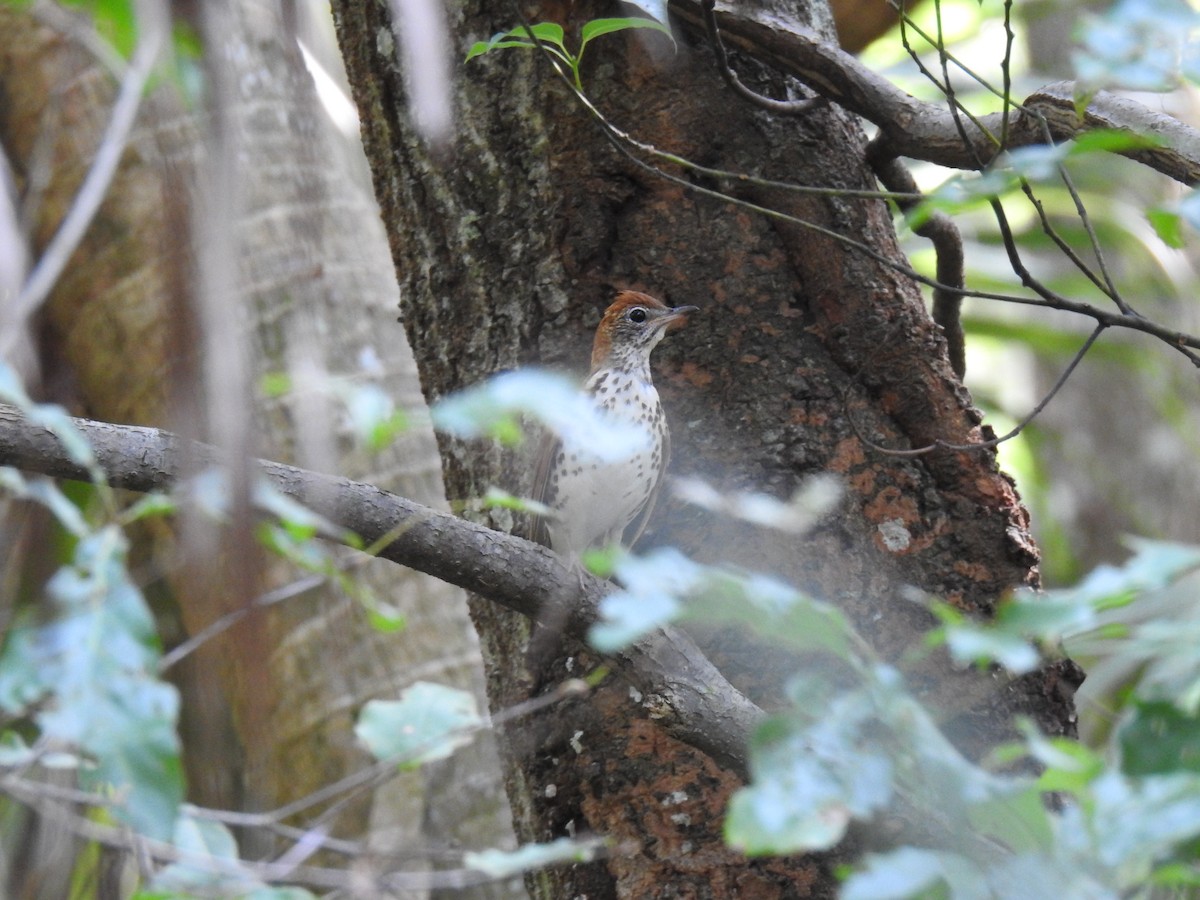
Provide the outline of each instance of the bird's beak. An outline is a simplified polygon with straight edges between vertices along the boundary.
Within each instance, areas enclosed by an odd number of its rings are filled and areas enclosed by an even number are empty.
[[[681,327],[686,323],[688,314],[698,311],[699,307],[687,305],[689,306],[680,306],[672,308],[665,313],[659,321],[661,326],[668,331],[674,330]]]

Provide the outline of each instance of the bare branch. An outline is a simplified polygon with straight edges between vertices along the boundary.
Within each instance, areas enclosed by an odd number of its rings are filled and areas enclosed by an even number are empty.
[[[961,234],[951,217],[940,211],[935,211],[913,229],[916,234],[931,241],[935,250],[937,285],[933,290],[933,319],[942,329],[948,345],[948,355],[953,370],[960,379],[964,376],[966,367],[965,339],[960,316],[963,295],[965,259]],[[912,199],[899,199],[895,201],[899,209],[907,214],[921,203],[917,185],[908,169],[890,150],[885,141],[876,138],[868,146],[866,157],[876,176],[885,187],[899,196],[910,195]]]
[[[996,135],[1007,134],[1006,149],[1045,143],[1043,122],[1055,140],[1068,140],[1089,130],[1112,129],[1156,137],[1162,144],[1159,148],[1126,150],[1122,153],[1186,185],[1200,181],[1200,131],[1140,104],[1103,91],[1095,94],[1081,116],[1076,113],[1073,82],[1058,82],[1044,86],[1008,112],[980,117],[965,147],[951,112],[942,106],[917,100],[801,23],[780,14],[779,10],[754,9],[751,4],[721,3],[716,10],[716,19],[726,44],[738,48],[800,80],[821,95],[878,126],[896,154],[955,168],[976,169],[978,159],[988,164],[1001,149]],[[701,36],[707,33],[702,0],[670,0],[669,9]]]
[[[778,100],[761,95],[746,86],[731,68],[714,14],[715,0],[703,0],[703,7],[708,34],[721,75],[734,93],[756,106],[778,115],[798,115],[807,113],[827,101],[820,96],[793,101]]]
[[[572,570],[546,548],[395,495],[374,486],[260,459],[257,471],[276,488],[370,544],[389,533],[393,538],[378,555],[461,587],[529,617],[562,620],[564,636],[580,642],[598,617],[598,603],[615,588],[610,583]],[[673,736],[703,751],[719,763],[745,777],[747,737],[764,713],[728,683],[685,633],[667,627],[611,658],[621,673],[643,694],[657,721]],[[181,461],[194,460],[203,465],[215,464],[219,457],[212,446],[188,443],[157,429],[74,419],[73,423],[91,445],[101,468],[112,486],[142,492],[171,489],[182,479]],[[71,460],[51,431],[30,424],[17,408],[0,404],[0,464],[52,476],[87,481],[89,471]]]

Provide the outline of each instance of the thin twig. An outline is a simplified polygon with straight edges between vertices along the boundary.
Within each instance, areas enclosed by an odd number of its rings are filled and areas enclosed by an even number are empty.
[[[676,155],[667,153],[636,139],[610,122],[573,83],[547,50],[543,52],[568,90],[593,118],[615,149],[640,169],[690,192],[710,197],[741,208],[821,234],[848,246],[885,266],[935,290],[939,289],[967,297],[1057,309],[1091,318],[1099,325],[1129,329],[1153,336],[1184,355],[1195,367],[1200,368],[1200,356],[1188,348],[1200,349],[1200,337],[1166,327],[1142,317],[1108,312],[1086,303],[1070,300],[1042,286],[1025,270],[1031,288],[1036,283],[1041,289],[1037,298],[996,292],[960,288],[926,276],[906,265],[888,257],[862,242],[812,222],[715,190],[668,172],[639,158],[630,148],[698,172],[707,171],[702,167]],[[838,195],[853,196],[851,192],[835,190]],[[871,196],[889,196],[882,192]],[[540,46],[535,35],[529,35]],[[519,6],[513,6],[520,16]]]
[[[715,14],[715,0],[702,0],[702,7],[710,41],[720,73],[727,84],[737,95],[758,107],[778,115],[789,116],[805,114],[827,103],[826,98],[819,96],[791,101],[783,101],[761,95],[744,84],[730,66],[726,50],[720,34]]]
[[[1004,435],[974,444],[956,444],[938,440],[920,448],[905,450],[891,449],[875,443],[861,433],[855,423],[848,404],[849,385],[842,391],[843,405],[847,420],[854,434],[865,446],[884,455],[901,458],[914,458],[926,455],[936,450],[967,452],[993,448],[1018,436],[1050,403],[1065,384],[1084,357],[1107,327],[1101,324],[1096,326],[1049,391],[1035,407],[1012,429]]]
[[[160,658],[157,668],[159,674],[164,673],[201,646],[234,625],[247,615],[256,610],[262,609],[318,588],[329,579],[325,575],[310,575],[274,589],[258,596],[245,605],[220,617],[173,648]]]

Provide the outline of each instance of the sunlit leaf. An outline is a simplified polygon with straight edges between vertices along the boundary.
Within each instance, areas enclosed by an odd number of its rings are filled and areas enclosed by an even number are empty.
[[[377,451],[388,445],[392,439],[407,429],[407,418],[402,411],[397,411],[391,396],[378,385],[373,383],[347,383],[337,391],[346,407],[352,430],[359,442],[370,450]]]
[[[247,873],[239,873],[239,850],[235,839],[225,824],[184,815],[177,821],[172,841],[186,856],[185,860],[170,864],[157,873],[152,880],[151,887],[153,891],[166,892],[168,896],[221,893],[227,895],[243,895],[257,885]]]
[[[492,437],[509,443],[515,430],[519,434],[519,418],[526,416],[537,420],[563,439],[578,455],[604,461],[625,457],[646,446],[650,437],[645,430],[606,414],[567,379],[541,371],[526,369],[500,374],[478,385],[437,401],[431,410],[435,428],[465,439]]]
[[[944,632],[946,643],[954,659],[961,664],[971,664],[997,662],[1016,675],[1037,669],[1041,656],[1026,638],[970,623],[960,625],[947,627]]]
[[[1019,852],[1037,852],[1052,844],[1054,833],[1042,790],[1034,784],[1008,794],[994,796],[970,805],[967,810],[967,816],[975,833],[989,836],[1010,849]]]
[[[178,505],[174,498],[165,494],[154,492],[142,496],[123,513],[123,521],[130,523],[146,519],[172,514],[177,511]]]
[[[812,529],[822,516],[828,514],[840,499],[843,493],[842,485],[835,476],[817,476],[806,480],[787,501],[782,501],[768,495],[756,492],[723,493],[699,478],[677,478],[672,484],[673,493],[680,499],[705,509],[755,524],[791,533],[803,533]]]
[[[1163,208],[1153,208],[1146,211],[1147,219],[1160,239],[1169,246],[1175,249],[1182,249],[1185,245],[1182,226],[1183,220],[1179,214]]]
[[[670,621],[680,610],[680,600],[700,584],[705,570],[672,548],[660,548],[643,557],[628,555],[618,558],[614,571],[623,589],[603,598],[600,609],[601,620],[589,631],[589,641],[603,652],[611,652],[629,644]]]
[[[1084,796],[1093,781],[1105,771],[1104,761],[1093,751],[1078,742],[1060,738],[1049,738],[1042,735],[1031,724],[1023,729],[1026,733],[1026,744],[1031,756],[1045,767],[1038,780],[1038,787],[1043,791],[1059,791]]]
[[[940,884],[947,885],[954,900],[995,900],[983,872],[968,860],[954,853],[911,847],[902,847],[884,854],[871,854],[866,857],[863,868],[846,880],[839,895],[844,900],[903,900],[909,898],[939,896],[933,889]]]
[[[268,372],[261,377],[260,384],[265,397],[274,399],[287,395],[293,389],[293,381],[291,375],[286,372]]]
[[[649,29],[657,31],[666,35],[674,40],[669,27],[662,22],[652,19],[635,17],[611,18],[594,19],[584,24],[581,30],[581,40],[579,56],[582,57],[584,49],[590,41],[597,37],[615,32],[633,29]]]
[[[9,631],[0,659],[0,705],[14,715],[33,707],[34,719],[44,737],[63,745],[77,747],[93,761],[80,771],[84,787],[114,793],[122,799],[113,808],[114,815],[147,836],[165,840],[171,833],[184,788],[176,730],[179,701],[175,689],[157,679],[155,667],[160,653],[154,620],[139,590],[127,575],[124,536],[112,526],[80,538],[73,563],[59,570],[46,585],[57,614],[47,625],[25,620]]]
[[[1109,129],[1093,129],[1082,133],[1074,137],[1067,146],[1067,154],[1072,157],[1098,153],[1119,153],[1135,150],[1151,149],[1161,147],[1164,143],[1162,139],[1152,134],[1141,134],[1125,130]]]
[[[47,429],[54,433],[73,462],[90,469],[95,469],[96,462],[91,446],[83,435],[76,427],[66,410],[54,404],[39,404],[30,407],[25,411],[30,423]]]
[[[253,498],[256,506],[271,513],[278,518],[283,527],[297,540],[304,540],[317,536],[342,536],[348,534],[348,530],[339,526],[285,494],[265,479],[258,479],[253,487]]]
[[[601,620],[591,627],[588,636],[589,643],[602,653],[611,653],[629,645],[673,620],[680,612],[680,603],[673,596],[663,593],[644,593],[635,595],[621,590],[604,598],[599,609]]]
[[[484,873],[491,878],[500,879],[523,872],[562,863],[580,863],[592,861],[608,844],[604,839],[578,840],[561,838],[552,842],[543,844],[527,844],[513,851],[494,849],[464,854],[464,866]]]
[[[0,767],[17,768],[36,765],[44,769],[77,769],[86,764],[77,754],[63,751],[53,751],[30,747],[20,735],[10,731],[0,733]]]
[[[417,682],[405,690],[398,701],[372,700],[364,706],[355,728],[355,734],[377,759],[394,759],[403,765],[410,766],[447,757],[471,740],[470,730],[482,724],[473,696],[468,692],[446,686],[424,682]]]
[[[530,48],[538,46],[529,37],[529,33],[523,25],[498,34],[485,42],[476,42],[470,49],[464,61],[468,61],[496,49],[516,47]],[[567,53],[564,43],[564,33],[562,27],[556,23],[545,22],[532,25],[530,29],[537,39],[554,46],[563,54]]]
[[[51,512],[62,527],[76,537],[82,537],[89,533],[89,528],[79,508],[49,479],[36,478],[25,482],[21,496],[41,504]]]
[[[369,623],[373,629],[385,634],[395,634],[404,630],[407,626],[407,620],[404,614],[396,607],[378,598],[363,585],[358,585],[357,596],[366,610]]]
[[[844,657],[848,651],[851,629],[844,615],[835,607],[813,599],[775,578],[753,573],[736,573],[712,568],[700,582],[687,603],[687,616],[701,621],[738,623],[746,626],[763,638],[777,645],[801,651],[824,650]]]
[[[803,722],[782,715],[771,718],[757,730],[750,745],[751,783],[737,792],[730,802],[725,828],[726,842],[748,854],[789,853],[828,849],[840,841],[853,818],[865,817],[883,808],[893,795],[894,768],[885,733],[878,726],[879,712],[866,692],[849,692],[835,698],[821,715]]]
[[[1200,834],[1200,775],[1188,771],[1136,779],[1130,779],[1110,770],[1097,778],[1092,787],[1091,823],[1097,860],[1101,865],[1114,866],[1131,859],[1153,859],[1171,853],[1181,842],[1195,840]]]
[[[489,487],[482,499],[482,506],[487,509],[494,508],[508,509],[520,512],[525,512],[537,515],[549,515],[553,513],[552,509],[544,504],[528,498],[519,497],[496,487]]]

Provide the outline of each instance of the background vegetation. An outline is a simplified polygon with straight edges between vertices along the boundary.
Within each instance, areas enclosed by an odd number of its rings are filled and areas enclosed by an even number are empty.
[[[1028,145],[959,168],[914,161],[920,199],[889,183],[902,248],[936,310],[947,279],[923,227],[946,215],[963,238],[967,388],[998,435],[1022,425],[998,450],[1032,515],[1047,592],[1037,591],[1038,570],[936,598],[936,579],[902,590],[921,640],[888,644],[857,608],[772,568],[698,552],[664,526],[643,554],[600,559],[620,588],[570,574],[548,554],[445,513],[512,527],[523,509],[517,480],[455,495],[462,474],[513,467],[520,430],[537,421],[561,427],[568,383],[540,373],[504,377],[454,395],[440,390],[470,372],[506,368],[491,339],[505,322],[448,337],[459,356],[440,361],[417,339],[415,360],[394,317],[435,339],[445,320],[416,282],[437,282],[444,249],[519,220],[495,211],[404,234],[372,205],[367,175],[347,102],[326,10],[266,3],[211,4],[203,12],[145,2],[0,4],[0,277],[6,362],[0,377],[5,566],[0,676],[3,881],[14,897],[554,896],[573,871],[603,871],[614,896],[641,896],[636,876],[661,834],[552,812],[600,803],[565,780],[538,787],[542,811],[526,811],[522,736],[617,687],[675,740],[704,752],[711,795],[657,789],[655,816],[683,830],[704,805],[723,857],[703,845],[710,895],[823,896],[1190,896],[1200,878],[1200,618],[1197,614],[1197,425],[1194,194],[1136,155],[1178,149],[1166,139],[1089,125],[1080,140]],[[957,103],[962,122],[1005,111],[1062,78],[1080,106],[1112,87],[1165,117],[1191,121],[1198,16],[1186,3],[1119,3],[1109,8],[928,1],[862,53],[861,63],[924,100]],[[637,48],[660,69],[709,51],[683,5],[641,4],[526,31],[520,7],[490,13],[500,34],[457,45],[465,7],[395,3],[396,28],[370,44],[406,69],[410,183],[430,185],[452,128],[485,134],[478,121],[439,114],[453,83],[483,105],[522,102],[500,86],[539,65],[535,94],[594,128],[577,89],[605,110],[596,142],[642,139],[612,108],[653,119],[662,109],[612,74]],[[788,548],[826,540],[831,512],[854,489],[797,465],[794,481],[683,481],[676,503]],[[971,744],[917,674],[941,665],[1005,696],[1030,683],[1070,696],[1068,657],[1089,673],[1078,699],[1079,729],[1036,706]],[[495,602],[592,647],[565,651],[574,666],[519,697],[496,692],[498,646],[480,606]],[[794,224],[768,176],[755,195],[729,188],[739,175],[683,159],[656,136],[648,167],[713,196],[712,219]],[[855,390],[892,403],[869,366],[853,374],[829,407],[871,451],[934,469],[912,428],[896,446]],[[774,678],[768,700],[712,668],[677,628],[745,636]],[[732,12],[721,9],[735,64],[758,91],[775,90]],[[540,174],[543,114],[531,108],[515,129],[529,145],[504,163]],[[681,350],[666,363],[671,393],[704,386],[704,359]],[[566,727],[555,752],[589,785],[587,734]],[[352,478],[419,502],[411,505],[313,472]],[[541,336],[543,357],[566,359],[570,341]],[[859,196],[849,176],[830,193],[847,203]],[[924,348],[951,384],[942,343]],[[808,98],[803,79],[786,81],[791,103]],[[302,467],[259,469],[255,455]],[[468,615],[484,634],[486,674]],[[375,158],[374,189],[392,190]],[[340,40],[353,46],[343,7]]]

